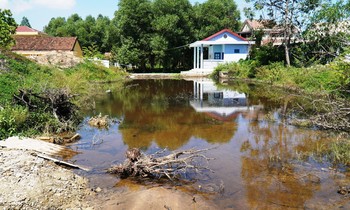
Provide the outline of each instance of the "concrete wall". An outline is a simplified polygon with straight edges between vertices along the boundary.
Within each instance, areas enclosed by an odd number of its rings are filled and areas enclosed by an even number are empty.
[[[225,47],[225,51],[224,60],[227,62],[236,62],[240,60],[241,59],[246,59],[249,53],[249,47],[248,45],[244,45],[241,44],[237,45],[226,45]],[[238,50],[239,52],[236,51]]]
[[[204,69],[214,69],[220,64],[226,62],[222,60],[215,60],[211,59],[209,60],[204,60]]]
[[[205,60],[204,63],[204,68],[212,68],[212,66],[216,67],[218,65],[213,63],[213,62],[217,61],[213,58],[215,58],[215,53],[220,53],[224,51],[224,61],[227,62],[236,62],[240,60],[241,59],[246,59],[249,53],[249,47],[248,45],[240,44],[232,44],[228,45],[224,45],[224,50],[222,45],[217,45],[209,46],[209,61]],[[239,52],[236,51],[238,50]],[[221,59],[222,61],[222,56]]]

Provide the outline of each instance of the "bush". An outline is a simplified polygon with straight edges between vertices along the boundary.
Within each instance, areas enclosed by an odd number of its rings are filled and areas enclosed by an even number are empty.
[[[21,133],[25,127],[25,123],[28,117],[28,111],[26,108],[19,106],[6,106],[0,110],[0,139],[3,139],[18,133]]]
[[[229,63],[221,64],[215,68],[215,70],[213,74],[217,76],[219,75],[219,72],[227,72],[229,76],[229,77],[242,79],[251,78],[255,76],[254,74],[255,70],[255,62],[253,61],[248,60],[244,61],[234,62]]]
[[[262,81],[265,81],[271,84],[274,84],[279,82],[282,80],[284,72],[287,69],[282,62],[276,62],[278,63],[273,63],[268,65],[257,68],[256,77],[258,79]]]

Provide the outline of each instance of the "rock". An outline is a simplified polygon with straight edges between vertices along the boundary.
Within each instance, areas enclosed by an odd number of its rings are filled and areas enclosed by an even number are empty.
[[[43,55],[31,57],[31,59],[40,64],[44,65],[57,66],[63,68],[69,68],[74,66],[82,62],[82,58],[77,57],[72,54],[66,52],[60,51],[56,51],[58,52],[53,52]]]
[[[339,188],[337,192],[342,195],[346,195],[350,194],[350,187],[343,186],[339,186]]]

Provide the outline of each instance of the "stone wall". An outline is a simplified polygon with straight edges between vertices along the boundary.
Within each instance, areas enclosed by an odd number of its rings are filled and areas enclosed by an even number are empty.
[[[18,51],[20,52],[15,52],[21,54],[31,59],[40,64],[45,65],[56,66],[62,68],[69,68],[74,66],[81,62],[82,62],[82,58],[75,56],[73,52],[71,51]]]

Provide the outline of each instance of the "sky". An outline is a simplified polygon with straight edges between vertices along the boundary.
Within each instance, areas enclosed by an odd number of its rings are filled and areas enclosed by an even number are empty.
[[[114,17],[114,13],[118,8],[118,0],[51,0],[0,0],[0,9],[10,9],[17,23],[19,24],[24,16],[27,17],[32,27],[33,28],[42,31],[45,25],[47,25],[51,19],[55,17],[68,17],[73,14],[76,13],[83,18],[89,15],[96,17],[100,14],[110,17],[111,19]],[[244,20],[243,8],[247,6],[244,0],[235,0],[236,3],[241,12],[241,19]],[[206,0],[189,0],[193,4],[196,2],[202,3]]]

